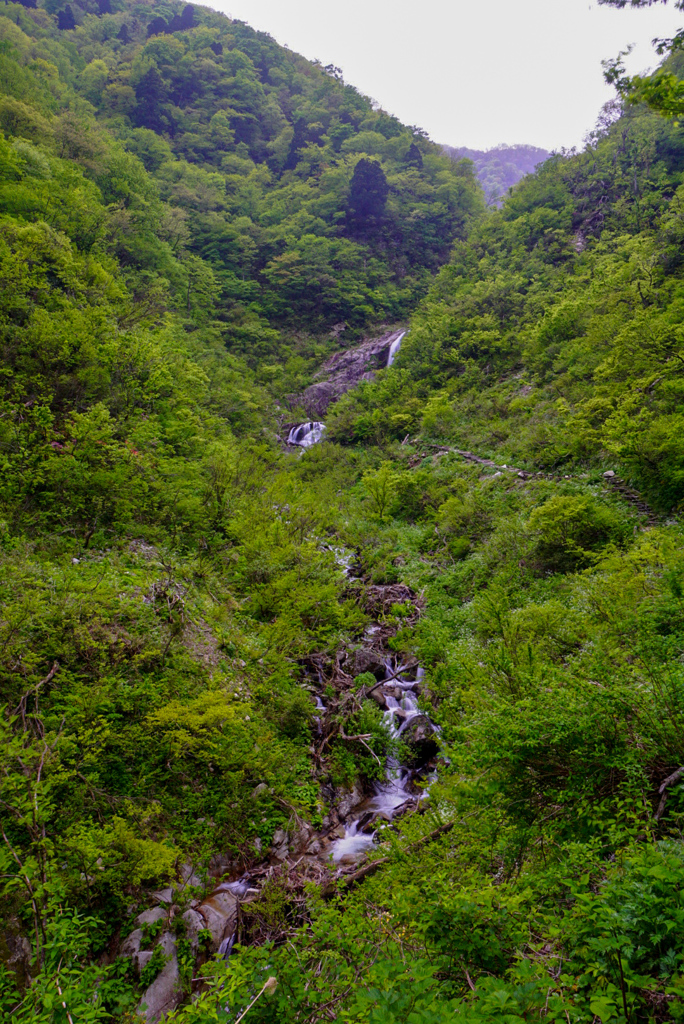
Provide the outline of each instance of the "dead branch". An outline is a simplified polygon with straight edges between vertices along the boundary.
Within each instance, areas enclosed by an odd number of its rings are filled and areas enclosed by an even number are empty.
[[[668,787],[681,778],[684,774],[684,766],[682,766],[665,779],[659,788],[659,792],[661,795],[661,799],[655,815],[655,820],[659,821],[664,812],[667,798],[667,791]]]
[[[375,759],[379,765],[381,765],[381,761],[371,748],[366,741],[373,738],[373,734],[364,734],[362,735],[358,734],[351,736],[347,736],[344,731],[344,727],[340,726],[339,735],[338,733],[340,739],[350,742],[357,741],[363,744]]]
[[[26,730],[26,715],[27,701],[31,694],[35,694],[37,699],[38,692],[41,687],[50,683],[60,668],[59,664],[56,660],[45,678],[39,682],[22,696],[13,714],[15,715],[20,714],[22,719],[22,724],[25,732]]]

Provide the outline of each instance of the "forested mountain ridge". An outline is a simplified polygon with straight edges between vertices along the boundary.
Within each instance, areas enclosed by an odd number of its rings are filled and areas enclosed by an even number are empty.
[[[441,149],[454,160],[469,159],[474,163],[488,205],[499,205],[507,191],[511,188],[523,177],[534,172],[535,168],[551,155],[548,150],[528,145],[503,145],[493,147],[486,151],[443,145]]]
[[[682,284],[684,128],[639,105],[607,107],[583,154],[554,156],[487,214],[468,162],[454,165],[418,133],[395,123],[337,77],[207,9],[103,2],[96,7],[6,5],[0,17],[0,335],[3,353],[0,416],[0,893],[0,1016],[12,1024],[156,1020],[323,1024],[487,1024],[680,1021],[684,1016],[682,877],[684,574],[679,516],[684,498]],[[327,407],[325,441],[304,450],[281,443],[297,412],[282,407],[334,353],[371,333],[396,338],[411,317],[395,361]],[[665,66],[681,82],[681,54]]]
[[[105,205],[132,206],[133,179],[146,169],[145,204],[161,203],[158,233],[170,254],[186,259],[186,278],[196,256],[208,263],[195,276],[211,273],[216,315],[232,336],[233,347],[251,352],[270,343],[269,324],[313,331],[345,320],[353,327],[404,316],[480,204],[467,163],[454,168],[427,139],[413,133],[342,81],[337,69],[317,67],[277,45],[270,37],[206,9],[178,6],[178,10],[142,4],[102,14],[96,4],[73,5],[74,28],[60,30],[50,4],[46,10],[10,5],[5,12],[5,80],[7,96],[59,117],[57,150],[82,164],[85,174],[102,188]],[[136,235],[131,223],[118,225],[120,254],[129,264],[141,259],[142,252],[125,252],[127,236]],[[121,177],[115,184],[109,171],[116,150]],[[45,141],[34,125],[33,142]],[[311,301],[313,283],[318,301]]]

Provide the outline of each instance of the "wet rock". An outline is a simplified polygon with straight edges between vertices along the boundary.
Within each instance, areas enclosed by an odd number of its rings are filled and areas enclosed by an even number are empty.
[[[324,415],[329,405],[361,381],[373,379],[376,370],[383,368],[387,365],[390,348],[402,331],[394,331],[378,337],[367,340],[360,345],[346,351],[337,353],[330,358],[316,375],[319,379],[298,396],[293,396],[289,400],[292,406],[302,405],[310,416],[317,417]]]
[[[377,703],[384,709],[386,709],[386,698],[382,688],[378,686],[378,687],[372,690],[367,695]]]
[[[421,714],[414,717],[407,726],[402,736],[405,741],[411,744],[417,744],[426,742],[433,737],[433,731],[432,726],[427,716]]]
[[[373,824],[375,816],[373,812],[367,812],[362,815],[357,824],[357,831],[364,833],[369,833],[373,831]]]
[[[385,661],[381,654],[371,650],[362,649],[354,652],[353,659],[353,675],[357,676],[370,671],[378,679],[384,678],[385,670]]]
[[[354,807],[364,799],[363,794],[355,784],[352,790],[341,789],[337,791],[337,812],[340,819],[345,819]]]
[[[429,764],[435,758],[439,752],[439,747],[434,737],[434,733],[423,740],[417,740],[411,746],[411,755],[409,759],[409,764],[416,769],[417,769]]]
[[[177,1006],[181,996],[180,975],[176,951],[176,939],[167,931],[161,938],[158,945],[162,947],[168,959],[162,970],[142,996],[138,1008],[138,1013],[143,1015],[148,1024],[156,1024],[164,1014]]]
[[[211,932],[213,949],[217,951],[224,938],[228,938],[234,931],[236,926],[238,909],[238,900],[235,895],[230,892],[221,891],[215,893],[199,905],[197,912],[202,918],[204,922],[203,926]]]

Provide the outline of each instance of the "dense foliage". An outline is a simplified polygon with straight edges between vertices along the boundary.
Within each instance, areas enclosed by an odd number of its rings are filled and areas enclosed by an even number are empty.
[[[177,937],[186,1002],[175,1011],[178,1022],[235,1021],[250,1004],[247,1021],[432,1024],[536,1021],[630,1023],[684,1019],[683,817],[684,813],[684,562],[679,518],[684,501],[684,213],[684,128],[639,105],[607,107],[584,153],[552,157],[487,214],[469,162],[456,163],[342,82],[336,69],[312,65],[243,25],[196,6],[49,2],[6,5],[0,18],[0,334],[3,356],[0,401],[0,745],[0,1016],[13,1024],[132,1020],[141,994],[165,964],[150,927],[151,956],[140,976],[116,952],[133,919],[162,885],[199,873],[177,896],[181,909],[212,887],[206,871],[217,858],[248,868],[267,854],[277,832],[323,823],[322,790],[368,784],[397,750],[359,676],[345,705],[329,686],[337,729],[316,753],[309,667],[363,646],[370,588],[406,583],[414,599],[374,612],[397,655],[416,655],[426,670],[424,701],[441,728],[439,773],[420,809],[384,830],[378,870],[356,887],[294,889],[284,865],[246,908],[260,921],[259,941],[196,967]],[[327,413],[328,440],[300,454],[285,450],[278,433],[295,415],[282,409],[332,350],[412,312],[410,327],[394,364],[340,399]],[[355,552],[355,581],[345,577],[336,547]],[[667,67],[679,82],[684,61],[674,52]]]

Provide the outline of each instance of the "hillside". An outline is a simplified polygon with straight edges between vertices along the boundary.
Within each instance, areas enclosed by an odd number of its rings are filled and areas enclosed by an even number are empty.
[[[684,310],[684,127],[641,104],[615,102],[580,155],[554,155],[487,211],[470,162],[454,162],[325,69],[207,8],[116,0],[28,6],[0,10],[0,325],[3,356],[0,401],[0,1019],[11,1024],[160,1021],[283,1024],[517,1024],[521,1022],[655,1024],[684,1018],[683,692]],[[665,64],[667,88],[684,80],[684,56],[676,51]]]
[[[485,151],[470,149],[466,147],[454,147],[443,145],[442,149],[451,159],[458,161],[465,158],[473,162],[488,206],[498,206],[507,192],[523,177],[534,172],[536,167],[548,159],[551,154],[546,150],[528,145],[504,145],[491,148]]]

